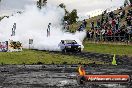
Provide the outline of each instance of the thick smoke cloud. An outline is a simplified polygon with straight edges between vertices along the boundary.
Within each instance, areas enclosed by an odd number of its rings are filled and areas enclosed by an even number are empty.
[[[22,14],[15,14],[12,16],[8,18],[4,18],[0,23],[0,41],[6,41],[10,39],[13,40],[21,41],[23,45],[24,48],[28,48],[29,44],[29,39],[33,39],[34,40],[33,44],[33,48],[36,49],[43,50],[58,51],[60,50],[58,46],[59,42],[64,39],[73,39],[77,41],[78,43],[82,45],[82,42],[86,34],[85,32],[76,32],[75,34],[69,33],[64,32],[63,28],[61,24],[62,24],[62,19],[64,15],[64,10],[58,7],[49,5],[41,10],[39,10],[35,5],[33,6],[27,6]],[[52,24],[51,29],[51,36],[49,37],[47,37],[47,28],[49,23],[51,23]],[[15,22],[16,24],[16,35],[11,37],[12,27]]]

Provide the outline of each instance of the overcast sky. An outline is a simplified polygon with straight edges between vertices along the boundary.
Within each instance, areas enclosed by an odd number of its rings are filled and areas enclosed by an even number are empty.
[[[121,6],[122,5],[123,5],[124,0],[48,0],[48,3],[55,5],[57,5],[61,3],[65,3],[66,6],[69,11],[71,11],[73,9],[77,9],[79,16],[83,16],[83,15],[85,16],[92,12],[93,12],[97,11],[96,12],[110,8],[117,8]],[[25,5],[36,4],[36,1],[38,0],[2,0],[2,2],[0,4],[0,13],[2,13],[8,10],[9,12],[15,10],[24,9]]]

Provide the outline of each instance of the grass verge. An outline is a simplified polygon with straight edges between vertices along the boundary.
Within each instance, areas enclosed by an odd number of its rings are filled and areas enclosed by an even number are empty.
[[[123,55],[132,56],[132,46],[128,45],[118,45],[104,44],[96,44],[88,43],[86,40],[84,43],[85,48],[84,46],[84,51],[89,52],[93,52],[106,54],[110,54]]]
[[[73,55],[63,55],[60,53],[53,53],[49,52],[41,51],[30,50],[24,49],[24,51],[20,52],[1,52],[0,55],[0,64],[41,64],[39,63],[44,64],[65,64],[63,63],[70,64],[79,64],[77,63],[87,64],[95,62],[97,64],[104,64],[104,62],[94,61],[90,59],[81,58]]]

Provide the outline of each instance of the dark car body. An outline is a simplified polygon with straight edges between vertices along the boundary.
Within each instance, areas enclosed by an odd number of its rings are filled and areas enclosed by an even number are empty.
[[[59,46],[61,50],[61,51],[66,52],[70,51],[73,52],[81,52],[81,45],[80,45],[74,40],[61,40],[60,44],[59,45]]]

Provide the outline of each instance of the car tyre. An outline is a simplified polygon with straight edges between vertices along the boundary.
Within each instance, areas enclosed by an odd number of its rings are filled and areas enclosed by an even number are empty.
[[[78,52],[81,52],[81,49],[79,49]]]
[[[63,49],[62,52],[65,53],[68,51],[65,49]]]

